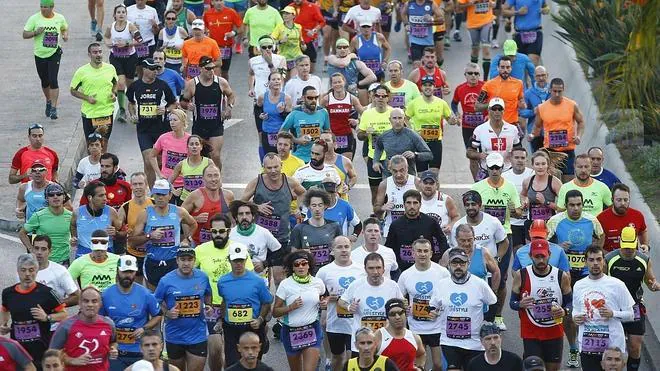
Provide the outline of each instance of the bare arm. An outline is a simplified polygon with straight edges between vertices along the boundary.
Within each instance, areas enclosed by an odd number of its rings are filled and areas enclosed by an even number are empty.
[[[500,282],[503,278],[501,277],[501,273],[498,265],[494,258],[490,254],[486,249],[482,249],[482,251],[487,270],[491,273],[491,287],[495,293],[499,287]]]
[[[386,188],[387,186],[386,181],[381,181],[381,182],[378,187],[376,198],[374,206],[374,213],[380,218],[382,218],[384,213],[383,206],[385,203],[386,192]]]
[[[574,119],[576,123],[577,127],[577,136],[581,138],[584,132],[585,128],[584,117],[576,103],[574,110]]]
[[[245,201],[249,201],[254,195],[256,191],[256,187],[258,179],[256,178],[255,178],[248,183],[242,194],[241,199],[241,200]]]
[[[383,52],[383,58],[382,56],[383,63],[387,64],[390,59],[391,53],[391,47],[388,41],[384,36],[383,34],[379,33],[378,32],[377,36]]]
[[[164,178],[159,168],[157,159],[158,157],[161,153],[161,149],[159,148],[153,147],[151,151],[149,151],[149,163],[151,166],[155,174],[157,179]]]
[[[417,344],[417,349],[416,353],[415,362],[414,361],[415,366],[424,367],[426,363],[426,355],[425,346],[422,341],[420,336],[418,334],[414,334],[415,340]]]
[[[182,233],[181,240],[184,241],[188,239],[191,235],[197,228],[198,224],[196,220],[190,215],[186,209],[179,207],[179,214],[182,224],[189,228],[182,228]]]
[[[147,215],[145,210],[140,213],[137,218],[132,234],[128,238],[128,243],[133,246],[140,246],[144,244],[149,240],[145,234],[144,229]]]
[[[372,70],[368,68],[364,62],[358,60],[357,62],[356,60],[356,65],[360,73],[364,76],[366,76],[361,80],[357,83],[362,86],[368,86],[368,85],[377,81],[377,77],[376,76]]]

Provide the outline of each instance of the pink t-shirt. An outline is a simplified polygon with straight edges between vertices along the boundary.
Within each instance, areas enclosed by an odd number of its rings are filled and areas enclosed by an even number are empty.
[[[162,163],[161,168],[161,172],[164,177],[169,177],[173,172],[174,167],[181,161],[187,158],[187,141],[190,136],[190,133],[185,133],[182,138],[176,138],[173,132],[168,132],[161,135],[154,145],[154,149],[160,150]],[[174,182],[173,187],[178,188],[183,187],[183,179],[180,175]]]

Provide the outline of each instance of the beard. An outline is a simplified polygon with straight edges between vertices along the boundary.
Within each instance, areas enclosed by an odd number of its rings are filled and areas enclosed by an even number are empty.
[[[214,237],[212,241],[213,241],[215,247],[218,248],[225,248],[226,245],[228,241],[228,236],[227,238],[223,237]]]

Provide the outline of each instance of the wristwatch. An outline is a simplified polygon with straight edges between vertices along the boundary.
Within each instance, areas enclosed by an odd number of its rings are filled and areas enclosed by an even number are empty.
[[[495,259],[498,263],[501,263],[502,257],[498,256],[496,256]]]
[[[152,234],[148,233],[144,236],[146,236],[147,240],[151,240],[151,235]]]

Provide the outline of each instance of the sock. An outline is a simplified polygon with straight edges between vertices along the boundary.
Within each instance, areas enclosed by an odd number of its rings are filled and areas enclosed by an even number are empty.
[[[465,13],[455,13],[455,30],[458,31],[460,30],[460,27],[463,21],[463,14]]]
[[[640,363],[640,358],[635,358],[629,357],[627,363],[627,370],[630,371],[635,371],[639,369]]]
[[[490,58],[483,58],[482,64],[484,80],[489,75],[491,60]]]
[[[478,63],[479,61],[479,57],[477,56],[471,56],[470,59],[471,62],[474,63]]]
[[[495,22],[493,25],[493,31],[492,40],[496,40],[499,28],[499,22]]]
[[[570,352],[578,352],[579,350],[577,344],[569,344]]]

